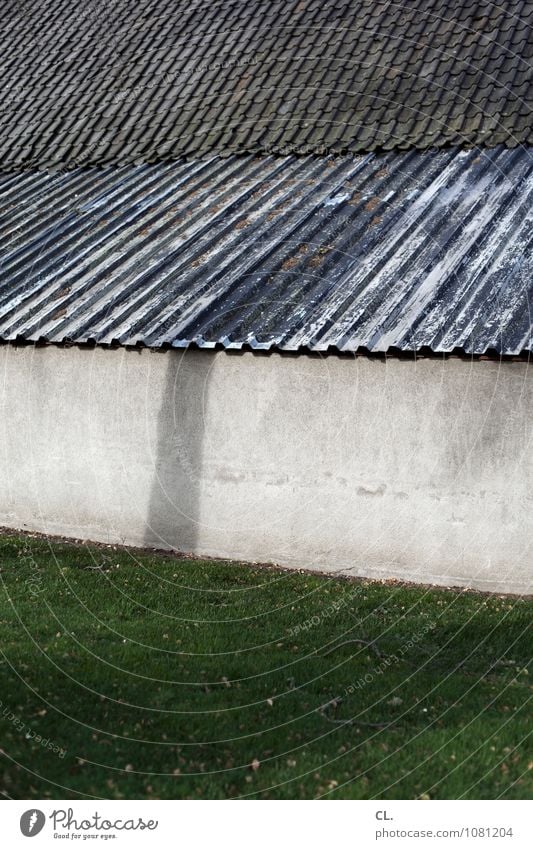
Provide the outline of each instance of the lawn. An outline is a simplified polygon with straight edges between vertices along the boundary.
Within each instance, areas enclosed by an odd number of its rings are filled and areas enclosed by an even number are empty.
[[[0,791],[9,798],[346,798],[525,799],[533,794],[533,758],[527,737],[531,725],[529,664],[532,600],[364,581],[353,581],[228,562],[181,558],[128,550],[0,535]]]

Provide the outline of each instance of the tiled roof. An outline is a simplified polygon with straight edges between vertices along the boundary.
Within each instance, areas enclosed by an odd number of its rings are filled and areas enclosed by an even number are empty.
[[[0,338],[34,340],[185,346],[191,344],[290,350],[421,350],[514,354],[533,351],[532,321],[533,277],[529,263],[533,233],[533,158],[530,150],[499,148],[477,152],[453,150],[339,157],[230,157],[152,165],[77,169],[60,175],[34,171],[0,177]]]
[[[498,4],[481,0],[415,0],[406,3],[387,0],[235,0],[113,0],[57,0],[3,0],[0,9],[2,52],[0,60],[0,166],[5,170],[66,164],[125,163],[172,160],[182,155],[246,152],[353,152],[471,144],[482,145],[533,143],[531,104],[531,73],[533,0],[511,0]]]

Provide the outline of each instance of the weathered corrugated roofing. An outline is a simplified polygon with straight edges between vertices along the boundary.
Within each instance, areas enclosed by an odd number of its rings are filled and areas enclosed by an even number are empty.
[[[82,5],[75,0],[3,0],[0,10],[2,53],[0,61],[0,164],[3,170],[73,164],[124,163],[172,160],[180,156],[240,152],[365,152],[369,150],[473,144],[532,144],[532,41],[533,0],[511,0],[498,4],[480,0],[357,0],[219,0],[210,3],[197,0],[93,0]]]
[[[469,353],[518,354],[532,349],[531,299],[533,290],[530,268],[533,172],[531,150],[500,148],[476,152],[454,150],[340,157],[232,157],[167,164],[81,169],[62,174],[35,172],[0,177],[0,338],[35,340],[186,346],[192,344],[291,350],[418,350],[426,345],[437,353],[460,348]]]

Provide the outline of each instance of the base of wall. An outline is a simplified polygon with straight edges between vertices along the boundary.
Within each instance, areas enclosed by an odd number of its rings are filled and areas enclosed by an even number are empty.
[[[388,584],[400,587],[414,587],[455,592],[467,592],[482,595],[497,595],[502,597],[533,598],[533,593],[527,591],[497,590],[492,587],[479,588],[460,583],[445,583],[433,581],[411,581],[403,577],[396,577],[389,574],[382,576],[357,575],[347,571],[321,570],[304,566],[288,565],[272,562],[252,561],[206,553],[201,554],[169,547],[163,548],[131,544],[123,545],[116,541],[105,542],[97,539],[68,536],[23,528],[13,528],[6,526],[0,526],[0,538],[14,535],[21,539],[40,539],[52,545],[58,544],[99,548],[105,551],[120,551],[127,552],[133,557],[156,555],[162,557],[172,557],[194,561],[229,562],[237,563],[244,568],[271,570],[280,574],[298,572],[356,582]]]
[[[174,352],[2,346],[0,350],[3,451],[0,457],[0,525],[102,542],[182,551],[355,576],[526,594],[531,592],[533,523],[532,381],[528,364],[428,359],[415,361],[239,355],[203,351]]]

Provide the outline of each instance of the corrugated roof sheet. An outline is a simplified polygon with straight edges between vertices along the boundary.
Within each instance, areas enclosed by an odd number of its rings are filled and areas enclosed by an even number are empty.
[[[186,0],[92,0],[84,5],[76,0],[2,0],[0,11],[2,54],[0,61],[0,162],[3,170],[69,164],[124,163],[171,160],[183,155],[242,152],[345,152],[469,144],[532,144],[532,40],[533,0],[508,0],[500,4],[477,0],[357,0]]]
[[[13,339],[182,346],[197,345],[292,350],[418,350],[426,345],[437,353],[460,348],[469,353],[518,354],[532,349],[531,299],[533,288],[530,265],[533,171],[531,149],[455,150],[335,157],[230,157],[152,165],[79,169],[64,174],[28,173],[0,177],[0,339]]]

